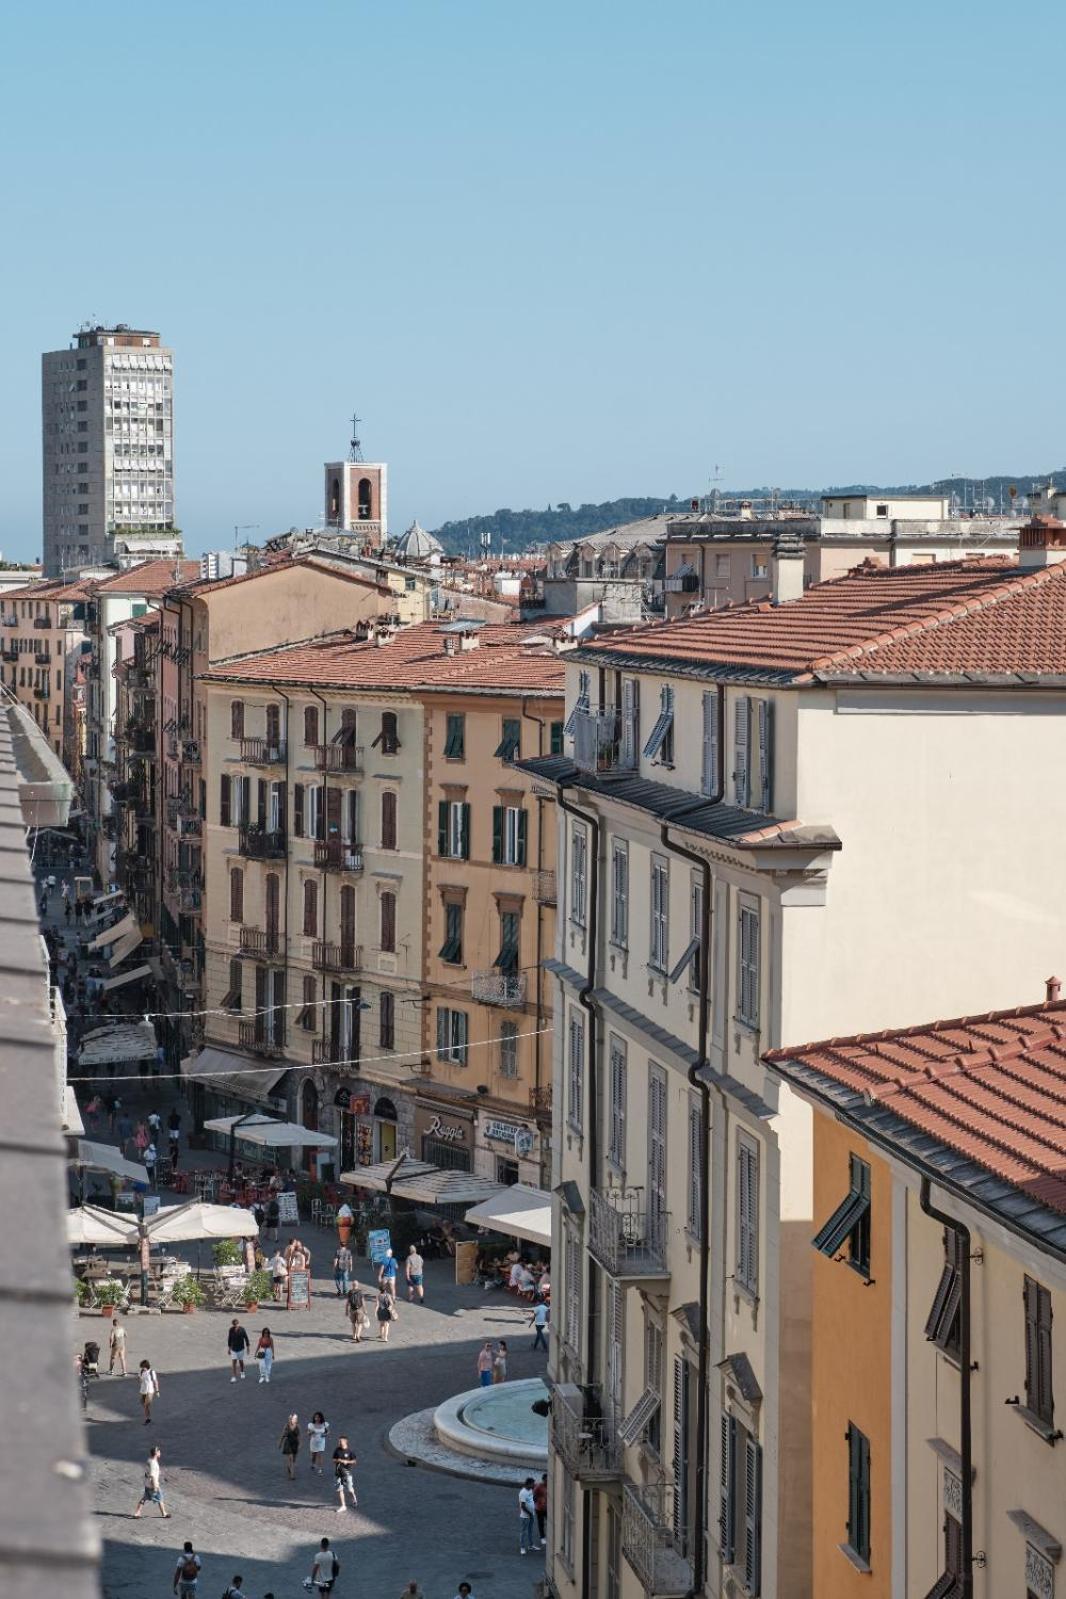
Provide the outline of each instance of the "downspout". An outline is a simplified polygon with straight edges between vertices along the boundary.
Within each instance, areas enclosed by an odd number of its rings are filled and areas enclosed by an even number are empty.
[[[289,873],[291,853],[289,845],[290,835],[289,830],[290,820],[289,811],[290,743],[292,727],[291,718],[291,699],[276,683],[273,688],[284,700],[286,708],[284,735],[285,751],[285,783],[283,793],[282,819],[284,830],[285,849],[284,866],[284,967],[286,975],[285,1000],[286,1008],[291,1002],[288,986],[289,958]],[[282,1022],[287,1030],[287,1011]],[[272,993],[271,998],[271,1012],[274,1008]],[[286,1049],[289,1042],[286,1036]]]
[[[327,1012],[328,998],[328,984],[326,971],[323,967],[322,983],[321,1034],[324,1041],[329,1031],[328,1024],[331,1019]],[[309,683],[309,692],[320,702],[322,709],[322,746],[328,746],[328,705],[326,699]],[[328,871],[322,871],[321,878],[322,910],[321,927],[324,940],[327,926],[327,896],[329,875]],[[323,771],[323,799],[322,803],[323,829],[325,835],[326,785],[328,781],[328,771]],[[305,802],[304,812],[305,834],[308,807]],[[312,859],[315,842],[312,840]],[[324,1051],[328,1055],[332,1051]]]
[[[961,1556],[960,1599],[973,1599],[973,1538],[971,1364],[971,1307],[970,1230],[962,1223],[931,1204],[931,1179],[923,1175],[920,1184],[920,1205],[923,1212],[954,1233],[957,1240],[960,1281],[960,1374],[961,1534]]]
[[[543,951],[543,906],[538,899],[536,913],[535,958],[537,976],[536,983],[534,1050],[534,1121],[542,1080],[542,1035],[544,1018],[542,961]],[[543,859],[543,797],[535,794],[537,809],[537,848],[536,871],[541,874]],[[544,755],[544,720],[529,713],[523,698],[521,714],[523,719],[529,720],[538,727],[538,756]]]

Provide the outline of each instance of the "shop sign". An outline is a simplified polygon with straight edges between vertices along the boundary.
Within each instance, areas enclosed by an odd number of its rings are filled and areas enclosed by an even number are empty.
[[[522,1129],[518,1124],[497,1120],[488,1120],[483,1125],[483,1136],[487,1139],[514,1144],[516,1137]]]
[[[465,1147],[469,1145],[472,1125],[469,1121],[416,1106],[415,1121],[415,1131],[417,1139],[427,1138],[446,1144]]]

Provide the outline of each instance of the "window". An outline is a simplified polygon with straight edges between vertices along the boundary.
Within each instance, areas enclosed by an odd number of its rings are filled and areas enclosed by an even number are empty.
[[[317,938],[318,928],[318,882],[314,879],[306,879],[303,884],[303,936],[310,938]]]
[[[961,1590],[961,1577],[963,1572],[962,1553],[962,1534],[961,1523],[949,1512],[945,1512],[943,1527],[943,1543],[944,1549],[942,1574],[927,1595],[925,1599],[956,1599]],[[1036,1599],[1031,1590],[1027,1588],[1027,1599]]]
[[[657,1455],[661,1453],[661,1402],[664,1360],[664,1333],[662,1325],[654,1316],[647,1313],[645,1318],[644,1363],[645,1394],[654,1394],[659,1402],[654,1408],[644,1428],[644,1440],[647,1447]]]
[[[397,841],[397,794],[392,791],[383,791],[381,795],[381,849],[395,850],[398,846]]]
[[[520,1169],[517,1161],[503,1156],[495,1156],[495,1181],[502,1186],[511,1186],[518,1183],[520,1178]]]
[[[726,1413],[721,1416],[720,1445],[720,1480],[719,1549],[724,1565],[740,1565],[745,1590],[750,1596],[761,1593],[762,1447],[736,1417]]]
[[[268,873],[265,879],[265,897],[266,943],[268,952],[273,954],[278,952],[279,944],[280,894],[280,877],[274,873]]]
[[[501,740],[495,751],[495,756],[505,762],[511,763],[518,759],[520,754],[521,730],[521,719],[514,719],[504,718],[502,722],[502,735]]]
[[[463,933],[464,907],[462,901],[446,902],[444,907],[445,919],[445,935],[444,942],[439,952],[439,958],[448,964],[463,965]]]
[[[666,972],[668,963],[669,905],[669,863],[661,858],[653,856],[651,863],[651,919],[649,953],[649,964],[655,971]]]
[[[848,1497],[847,1542],[849,1547],[864,1563],[869,1564],[871,1544],[870,1509],[870,1454],[869,1439],[850,1421],[847,1431],[848,1459]]]
[[[307,835],[315,839],[322,840],[325,836],[325,808],[323,804],[323,788],[319,785],[314,785],[307,788]]]
[[[944,1265],[925,1327],[925,1336],[944,1352],[958,1358],[960,1351],[961,1253],[959,1236],[952,1228],[943,1231]]]
[[[242,985],[243,973],[242,962],[238,959],[230,959],[228,966],[228,986],[221,1003],[221,1009],[239,1013],[242,1003]]]
[[[466,1067],[468,1058],[468,1014],[459,1010],[442,1007],[437,1010],[437,1056],[439,1060]]]
[[[718,792],[719,740],[719,691],[713,690],[704,693],[702,697],[702,743],[701,766],[701,793],[707,797]]]
[[[1054,1405],[1052,1383],[1052,1309],[1050,1291],[1031,1277],[1025,1276],[1023,1292],[1025,1315],[1025,1374],[1026,1410],[1047,1428],[1054,1425]]]
[[[503,1077],[513,1079],[518,1077],[518,1024],[511,1021],[505,1021],[500,1024],[499,1049],[499,1074]]]
[[[245,710],[243,701],[233,700],[230,707],[231,739],[240,740],[244,738]]]
[[[383,952],[395,953],[396,947],[396,894],[387,890],[380,895],[380,947]]]
[[[674,691],[670,685],[663,684],[660,691],[660,710],[658,718],[644,747],[643,754],[646,759],[657,761],[664,766],[673,766],[673,758]]]
[[[449,713],[446,718],[446,734],[444,750],[445,759],[460,761],[465,758],[465,715],[461,713]]]
[[[774,706],[772,702],[760,699],[757,703],[758,721],[758,736],[760,771],[760,806],[763,811],[769,813],[773,807],[773,740]]]
[[[243,884],[243,871],[238,868],[231,868],[229,882],[230,892],[230,921],[236,923],[243,922],[244,907]]]
[[[888,517],[888,507],[887,503],[876,503],[875,514],[878,517]]]
[[[527,811],[513,806],[498,805],[493,807],[493,863],[525,867],[527,855]]]
[[[379,1005],[379,1047],[385,1050],[393,1050],[395,1046],[395,997],[393,993],[384,989],[380,994]]]
[[[738,915],[738,946],[737,1013],[741,1021],[755,1029],[759,1024],[760,956],[760,920],[758,904],[741,901]]]
[[[736,1174],[737,1190],[736,1201],[737,1223],[735,1271],[735,1282],[739,1288],[753,1297],[758,1295],[759,1253],[759,1192],[758,1147],[754,1142],[742,1135],[738,1136]]]
[[[611,1164],[620,1170],[624,1170],[626,1162],[627,1053],[624,1043],[614,1035],[611,1035],[609,1053],[609,1129],[608,1158]]]
[[[220,778],[220,800],[219,817],[220,825],[227,827],[232,826],[231,815],[231,776],[223,773]]]
[[[850,1185],[847,1195],[813,1240],[813,1246],[827,1258],[836,1259],[844,1243],[848,1242],[848,1263],[863,1275],[868,1277],[870,1268],[870,1244],[871,1174],[869,1164],[853,1154],[849,1156],[850,1166]]]
[[[746,807],[750,805],[750,745],[751,723],[751,700],[746,697],[740,697],[735,700],[734,713],[734,766],[733,775],[734,799],[737,806]]]
[[[372,742],[374,747],[379,747],[383,755],[394,755],[399,752],[401,746],[398,736],[398,722],[397,713],[385,710],[381,715],[381,725],[379,733]]]
[[[587,844],[587,835],[583,826],[575,825],[571,831],[570,921],[577,927],[584,929],[586,922]]]
[[[499,913],[500,935],[500,945],[499,952],[493,965],[503,973],[512,975],[518,972],[520,941],[520,915],[518,911],[501,909]]]
[[[317,707],[305,707],[303,715],[303,739],[305,747],[316,747],[319,743],[319,712]]]
[[[318,1011],[316,988],[316,979],[312,976],[304,976],[302,980],[302,1005],[297,1017],[297,1026],[306,1031],[316,1031]]]
[[[687,1194],[687,1231],[692,1238],[699,1240],[702,1236],[702,1196],[704,1176],[703,1145],[703,1118],[701,1106],[698,1100],[690,1099],[688,1109],[688,1171]]]
[[[234,779],[234,790],[236,801],[236,821],[239,826],[246,827],[251,823],[251,804],[252,782],[251,778],[247,776],[239,776]]]
[[[588,714],[590,707],[590,674],[582,669],[579,673],[578,684],[578,693],[571,711],[564,724],[564,735],[570,737],[574,736],[578,716]]]
[[[469,859],[470,809],[469,803],[453,800],[445,800],[438,803],[438,854],[444,858]]]
[[[277,704],[271,703],[266,706],[266,741],[268,748],[272,751],[280,751],[281,743],[281,717],[280,708]]]
[[[573,1130],[580,1133],[583,1125],[584,1066],[584,1020],[577,1012],[572,1010],[569,1018],[568,1041],[568,1075],[567,1120]]]
[[[293,833],[295,837],[303,837],[305,832],[305,790],[303,784],[295,784],[293,788]]]
[[[611,943],[621,949],[628,948],[628,848],[624,842],[615,840],[612,846],[612,892]]]
[[[564,725],[562,721],[553,721],[550,725],[549,735],[550,739],[549,750],[550,755],[562,755],[564,751]]]

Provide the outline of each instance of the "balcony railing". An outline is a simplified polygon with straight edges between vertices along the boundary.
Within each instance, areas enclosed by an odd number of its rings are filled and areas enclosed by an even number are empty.
[[[137,754],[146,755],[154,755],[156,747],[156,736],[153,730],[130,729],[127,733],[127,742],[130,749]]]
[[[202,903],[202,888],[190,885],[174,887],[173,896],[182,914],[192,914],[200,910]]]
[[[19,659],[19,651],[12,645],[10,646],[4,646],[0,653],[4,661],[17,663]]]
[[[363,869],[363,858],[361,846],[339,839],[316,840],[314,846],[314,860],[316,867],[331,871],[354,873],[361,873]]]
[[[315,746],[314,752],[316,769],[322,772],[340,774],[362,774],[364,750],[362,746],[329,743],[329,744]]]
[[[530,1088],[530,1109],[539,1117],[551,1118],[553,1102],[553,1093],[552,1084]]]
[[[17,627],[19,620],[18,615],[4,615],[2,619],[2,625],[5,627]]]
[[[246,1022],[240,1022],[238,1026],[239,1047],[260,1056],[268,1058],[277,1058],[283,1053],[285,1040],[285,1029],[280,1017],[271,1016]]]
[[[692,1579],[692,1566],[681,1552],[674,1528],[674,1489],[672,1484],[636,1486],[626,1482],[623,1495],[621,1539],[623,1553],[648,1594],[662,1597],[682,1595],[690,1590]]]
[[[49,616],[38,616],[33,619],[33,624],[34,628],[43,630],[51,628],[52,624]]]
[[[554,907],[557,903],[557,891],[556,874],[554,870],[535,870],[532,875],[532,897],[536,903]]]
[[[239,853],[251,859],[272,860],[284,860],[286,852],[286,834],[281,831],[268,831],[255,827],[240,827],[238,845]]]
[[[476,1002],[510,1008],[520,1007],[525,1003],[526,985],[525,974],[520,972],[507,972],[494,968],[471,973],[471,998]]]
[[[278,954],[280,945],[277,930],[273,928],[262,929],[257,927],[241,925],[239,936],[239,951],[243,955],[258,959],[267,959]]]
[[[47,649],[37,649],[34,653],[35,665],[50,665],[52,658],[51,651]]]
[[[190,739],[182,739],[179,748],[180,759],[187,765],[197,766],[201,765],[201,755],[199,741]]]
[[[327,1038],[315,1037],[312,1041],[312,1064],[317,1065],[326,1065],[343,1056],[343,1050],[334,1051],[331,1041]]]
[[[636,718],[631,715],[624,716],[619,708],[610,708],[603,711],[576,711],[574,721],[574,763],[583,770],[596,773],[632,771],[637,769],[637,735]]]
[[[267,766],[284,764],[286,757],[286,745],[284,740],[274,744],[260,736],[240,739],[240,759],[243,763],[260,766]]]
[[[590,1192],[588,1250],[611,1276],[620,1279],[655,1279],[669,1276],[667,1265],[667,1241],[669,1230],[669,1213],[646,1208],[639,1190],[593,1188]]]
[[[50,688],[42,686],[36,686],[33,690],[33,695],[36,700],[46,700],[50,699]]]
[[[312,965],[317,969],[332,972],[354,972],[362,967],[362,948],[354,943],[322,941],[316,940],[313,945]]]
[[[571,1475],[582,1481],[603,1481],[617,1478],[621,1471],[623,1451],[615,1420],[599,1415],[599,1388],[578,1388],[574,1385],[557,1385],[552,1394],[551,1429],[553,1447]]]

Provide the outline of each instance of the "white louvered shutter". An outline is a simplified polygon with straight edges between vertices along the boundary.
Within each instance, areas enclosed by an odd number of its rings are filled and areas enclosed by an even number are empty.
[[[767,813],[771,812],[773,804],[774,714],[774,706],[772,702],[761,699],[758,703],[758,729],[760,768],[760,805],[762,810]]]
[[[734,799],[737,806],[746,807],[750,804],[750,761],[749,756],[751,717],[751,699],[746,697],[741,697],[736,700],[734,714]]]
[[[744,1454],[744,1511],[745,1515],[744,1542],[744,1580],[748,1595],[759,1595],[761,1583],[761,1501],[762,1453],[761,1446],[746,1435]]]
[[[722,1414],[720,1429],[720,1484],[719,1549],[723,1562],[728,1565],[733,1562],[735,1554],[735,1459],[736,1425],[735,1418],[728,1414]]]
[[[687,1364],[681,1356],[675,1356],[673,1363],[672,1444],[673,1514],[672,1518],[674,1539],[683,1550],[687,1523],[687,1450],[686,1427],[687,1389]]]
[[[717,784],[718,762],[718,690],[704,692],[702,699],[702,739],[701,792],[705,795],[714,794]]]

